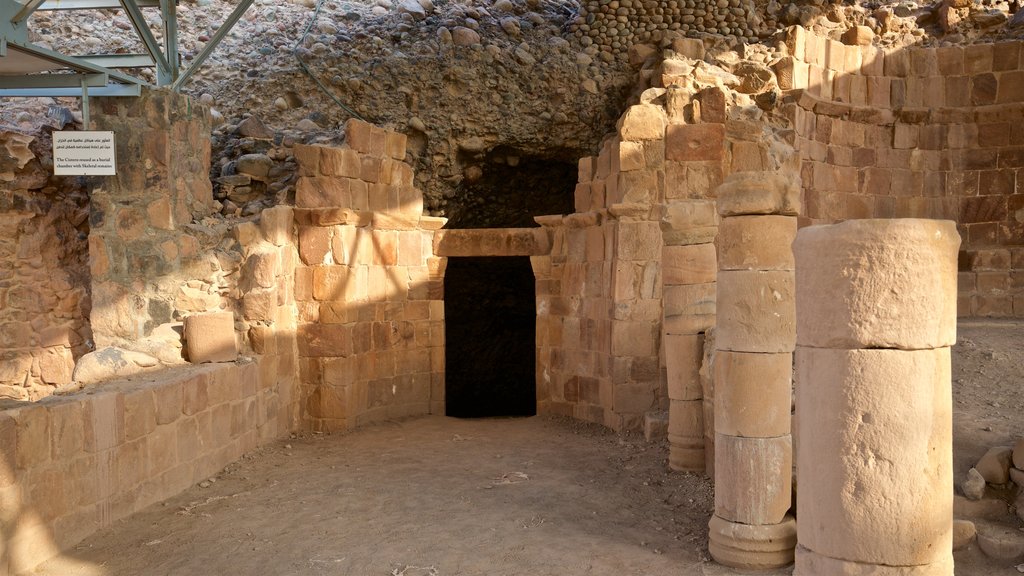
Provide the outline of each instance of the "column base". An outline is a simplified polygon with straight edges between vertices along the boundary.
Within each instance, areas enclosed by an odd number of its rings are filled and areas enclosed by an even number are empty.
[[[732,522],[713,515],[709,523],[709,547],[712,557],[719,563],[733,568],[759,570],[779,568],[794,563],[794,549],[797,543],[797,530],[795,518],[787,514],[781,523],[772,525],[749,525]]]
[[[677,436],[669,432],[668,436],[669,446],[669,468],[675,471],[704,472],[706,460],[703,437],[698,438]]]
[[[954,576],[954,564],[951,550],[947,557],[929,564],[913,566],[893,566],[863,563],[832,558],[818,554],[802,546],[796,547],[794,576],[819,576],[823,575],[836,576]]]

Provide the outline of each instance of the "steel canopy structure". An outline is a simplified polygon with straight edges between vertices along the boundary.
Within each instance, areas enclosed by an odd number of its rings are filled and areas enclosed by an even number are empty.
[[[241,0],[225,21],[187,68],[181,68],[178,44],[177,0],[0,0],[0,97],[55,97],[66,96],[83,98],[83,113],[87,113],[88,96],[139,96],[142,86],[152,86],[151,83],[122,71],[131,68],[156,68],[156,86],[167,86],[177,91],[206,60],[254,0]],[[38,10],[119,10],[124,12],[146,50],[143,54],[109,54],[67,55],[31,43],[28,39],[30,17]],[[142,10],[160,10],[162,25],[162,39],[158,40],[151,31]]]

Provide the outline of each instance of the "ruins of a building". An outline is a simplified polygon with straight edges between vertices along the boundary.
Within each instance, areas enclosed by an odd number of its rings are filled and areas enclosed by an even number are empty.
[[[801,338],[792,241],[797,226],[856,219],[921,218],[953,220],[963,240],[955,310],[963,315],[1024,316],[1024,206],[1019,188],[1024,156],[1024,61],[1020,42],[892,51],[823,39],[794,26],[787,35],[788,56],[770,69],[764,64],[730,72],[706,62],[701,40],[677,38],[647,67],[649,85],[594,156],[580,160],[574,213],[538,217],[533,229],[444,230],[445,219],[425,215],[404,134],[354,120],[347,122],[343,147],[270,144],[272,155],[293,158],[298,167],[294,203],[226,224],[214,215],[209,173],[209,111],[187,97],[155,90],[133,100],[99,99],[93,110],[94,127],[116,133],[120,172],[92,188],[86,233],[82,212],[63,214],[31,200],[47,179],[20,172],[33,157],[31,143],[7,135],[1,173],[15,187],[0,195],[0,267],[8,272],[0,291],[0,386],[10,398],[0,416],[0,516],[3,520],[1,574],[25,571],[103,526],[182,490],[253,448],[294,430],[339,431],[386,419],[445,412],[444,279],[447,259],[467,256],[530,257],[536,281],[536,412],[564,415],[621,430],[657,429],[665,410],[673,469],[713,471],[721,486],[712,523],[712,552],[720,561],[753,568],[791,563],[796,543],[791,512],[792,448],[789,399],[791,356],[803,346],[837,347]],[[88,270],[36,250],[51,227],[88,243]],[[742,386],[751,371],[772,381],[755,392],[772,396],[755,418],[737,408],[752,402]],[[928,564],[935,557],[878,557],[858,562]],[[230,312],[234,340],[202,325],[223,325]],[[267,177],[266,165],[244,168],[254,182]],[[938,302],[947,323],[955,312],[949,297]],[[948,337],[926,347],[949,350]],[[81,393],[51,395],[83,384]]]

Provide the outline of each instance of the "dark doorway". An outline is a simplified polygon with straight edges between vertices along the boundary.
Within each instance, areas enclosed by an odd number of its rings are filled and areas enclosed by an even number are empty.
[[[448,260],[445,276],[446,370],[446,415],[456,417],[530,416],[536,414],[535,353],[536,311],[534,274],[528,257],[453,257]]]

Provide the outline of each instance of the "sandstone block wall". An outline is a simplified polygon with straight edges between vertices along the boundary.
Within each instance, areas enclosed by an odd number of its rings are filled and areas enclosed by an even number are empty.
[[[48,144],[30,136],[0,130],[0,397],[18,400],[37,400],[70,383],[74,361],[87,351],[92,337],[88,321],[90,306],[86,254],[87,198],[69,182],[51,178],[47,170]]]
[[[301,176],[296,185],[295,222],[297,226],[299,257],[295,270],[295,299],[298,305],[297,345],[303,422],[318,431],[344,430],[371,421],[419,414],[444,413],[444,308],[442,298],[442,280],[446,259],[433,256],[434,234],[446,220],[424,216],[421,192],[413,186],[413,169],[406,162],[405,136],[353,120],[346,123],[346,145],[342,148],[296,146],[295,153]]]
[[[1020,177],[1024,162],[1024,58],[1020,41],[885,52],[872,46],[849,46],[794,27],[787,41],[791,55],[776,66],[781,87],[789,91],[788,114],[797,132],[807,222],[826,223],[844,219],[910,217],[956,220],[962,239],[958,312],[962,316],[1024,317],[1024,194]]]
[[[36,403],[24,403],[0,413],[0,574],[13,574],[28,570],[107,525],[177,493],[214,474],[246,452],[289,431],[288,409],[282,401],[278,379],[264,376],[257,362],[170,369],[132,382],[113,382],[94,388],[89,395],[53,396]]]

